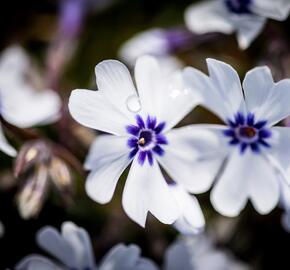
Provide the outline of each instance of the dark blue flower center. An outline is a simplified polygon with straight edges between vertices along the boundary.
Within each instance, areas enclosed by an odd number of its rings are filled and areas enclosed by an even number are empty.
[[[237,14],[249,14],[251,13],[250,9],[249,9],[252,2],[252,0],[224,0],[227,8],[230,12]]]
[[[136,115],[136,125],[130,125],[126,126],[126,131],[130,136],[127,143],[129,148],[131,149],[129,156],[130,160],[131,159],[138,155],[138,162],[142,166],[147,159],[149,163],[152,166],[154,161],[153,156],[155,154],[160,156],[164,155],[164,150],[161,146],[168,143],[165,135],[161,133],[165,127],[165,122],[160,122],[158,123],[155,117],[148,116],[145,122],[140,115]]]
[[[237,145],[240,147],[241,155],[245,152],[247,148],[251,149],[254,153],[260,153],[261,147],[265,147],[269,148],[270,146],[268,139],[271,137],[271,131],[267,127],[267,121],[262,120],[256,122],[254,114],[250,113],[245,116],[241,113],[237,113],[233,120],[228,120],[228,124],[229,128],[224,131],[224,135],[230,138],[229,145]]]

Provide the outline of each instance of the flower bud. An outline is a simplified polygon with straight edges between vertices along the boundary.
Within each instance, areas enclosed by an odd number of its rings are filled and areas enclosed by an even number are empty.
[[[17,199],[17,203],[20,214],[23,219],[28,219],[32,217],[36,217],[39,213],[42,207],[47,193],[48,185],[48,167],[44,165],[40,165],[35,168],[34,173],[30,177],[25,183],[18,194]]]

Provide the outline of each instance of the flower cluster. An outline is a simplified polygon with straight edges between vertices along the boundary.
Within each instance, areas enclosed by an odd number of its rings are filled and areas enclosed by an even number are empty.
[[[121,178],[125,179],[120,205],[130,219],[145,229],[151,214],[163,224],[171,225],[182,235],[168,247],[162,245],[158,247],[165,255],[160,267],[152,260],[141,256],[141,249],[135,244],[117,244],[99,261],[93,250],[108,250],[106,245],[99,247],[99,242],[91,240],[87,231],[72,222],[62,223],[60,232],[52,226],[46,226],[37,233],[36,242],[50,257],[35,254],[26,256],[15,266],[15,270],[174,270],[179,269],[192,270],[248,270],[247,266],[237,261],[230,253],[215,246],[215,239],[204,229],[208,215],[204,214],[197,196],[208,192],[208,200],[215,211],[226,217],[238,217],[249,203],[257,213],[263,215],[269,214],[278,204],[285,210],[280,221],[286,231],[290,232],[290,128],[282,121],[290,116],[290,78],[278,78],[267,65],[252,68],[246,72],[242,83],[237,71],[229,64],[213,58],[206,58],[207,73],[189,65],[185,56],[182,62],[177,58],[177,54],[216,38],[225,36],[216,33],[229,34],[236,33],[240,49],[246,50],[266,25],[267,19],[286,20],[290,12],[290,0],[208,0],[195,3],[186,9],[184,17],[186,27],[156,28],[139,33],[121,46],[118,55],[129,67],[118,60],[104,60],[95,66],[96,90],[74,89],[67,97],[59,93],[60,78],[65,74],[63,68],[75,51],[76,43],[85,24],[85,17],[91,8],[101,9],[109,4],[105,0],[93,5],[93,1],[68,0],[62,2],[57,35],[48,50],[46,62],[46,80],[42,79],[34,64],[23,49],[15,45],[5,50],[0,57],[0,151],[11,157],[15,157],[13,176],[19,184],[16,202],[21,219],[38,218],[51,188],[57,190],[64,207],[74,204],[74,180],[83,176],[87,178],[84,184],[79,182],[90,199],[100,204],[107,204],[112,200]],[[197,118],[187,116],[198,115],[199,108],[214,116],[215,122],[203,123]],[[81,136],[76,130],[92,135],[88,148],[80,149]],[[46,137],[34,127],[54,124]],[[0,223],[0,238],[5,237],[6,224]]]

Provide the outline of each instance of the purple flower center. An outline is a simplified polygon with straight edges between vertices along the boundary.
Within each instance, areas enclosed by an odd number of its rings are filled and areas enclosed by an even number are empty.
[[[251,12],[249,8],[252,2],[252,0],[224,0],[227,8],[230,12],[237,14],[251,14]]]
[[[165,122],[160,122],[158,123],[155,117],[148,116],[145,122],[140,115],[136,115],[136,125],[130,125],[126,126],[127,133],[131,135],[128,140],[127,145],[131,150],[129,156],[130,160],[138,154],[138,161],[140,165],[143,165],[146,160],[148,160],[149,164],[153,165],[154,160],[152,155],[156,154],[160,156],[164,155],[164,150],[161,145],[169,144],[165,136],[162,132],[165,127]]]
[[[259,153],[262,147],[270,147],[268,140],[272,135],[270,130],[266,126],[268,122],[263,120],[255,121],[255,116],[251,113],[245,116],[241,113],[237,113],[234,118],[234,120],[228,120],[228,124],[229,128],[224,131],[224,135],[230,138],[229,145],[238,145],[242,155],[249,147],[254,153]]]

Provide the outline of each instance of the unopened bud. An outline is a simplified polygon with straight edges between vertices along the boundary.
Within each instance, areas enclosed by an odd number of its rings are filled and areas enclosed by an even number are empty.
[[[51,162],[51,164],[49,170],[50,175],[51,179],[57,188],[61,191],[70,191],[72,188],[72,178],[68,167],[65,162],[60,159],[56,157],[54,157]]]
[[[37,140],[35,141],[31,141],[23,145],[23,146],[20,150],[15,162],[14,169],[14,176],[17,177],[36,164],[46,164],[50,162],[51,156],[51,150],[48,144],[45,142],[41,140]]]
[[[31,177],[25,183],[19,193],[17,199],[18,208],[21,216],[24,219],[28,219],[37,216],[41,209],[47,192],[48,184],[48,171],[47,167],[43,165],[40,165],[36,167],[35,171]]]

